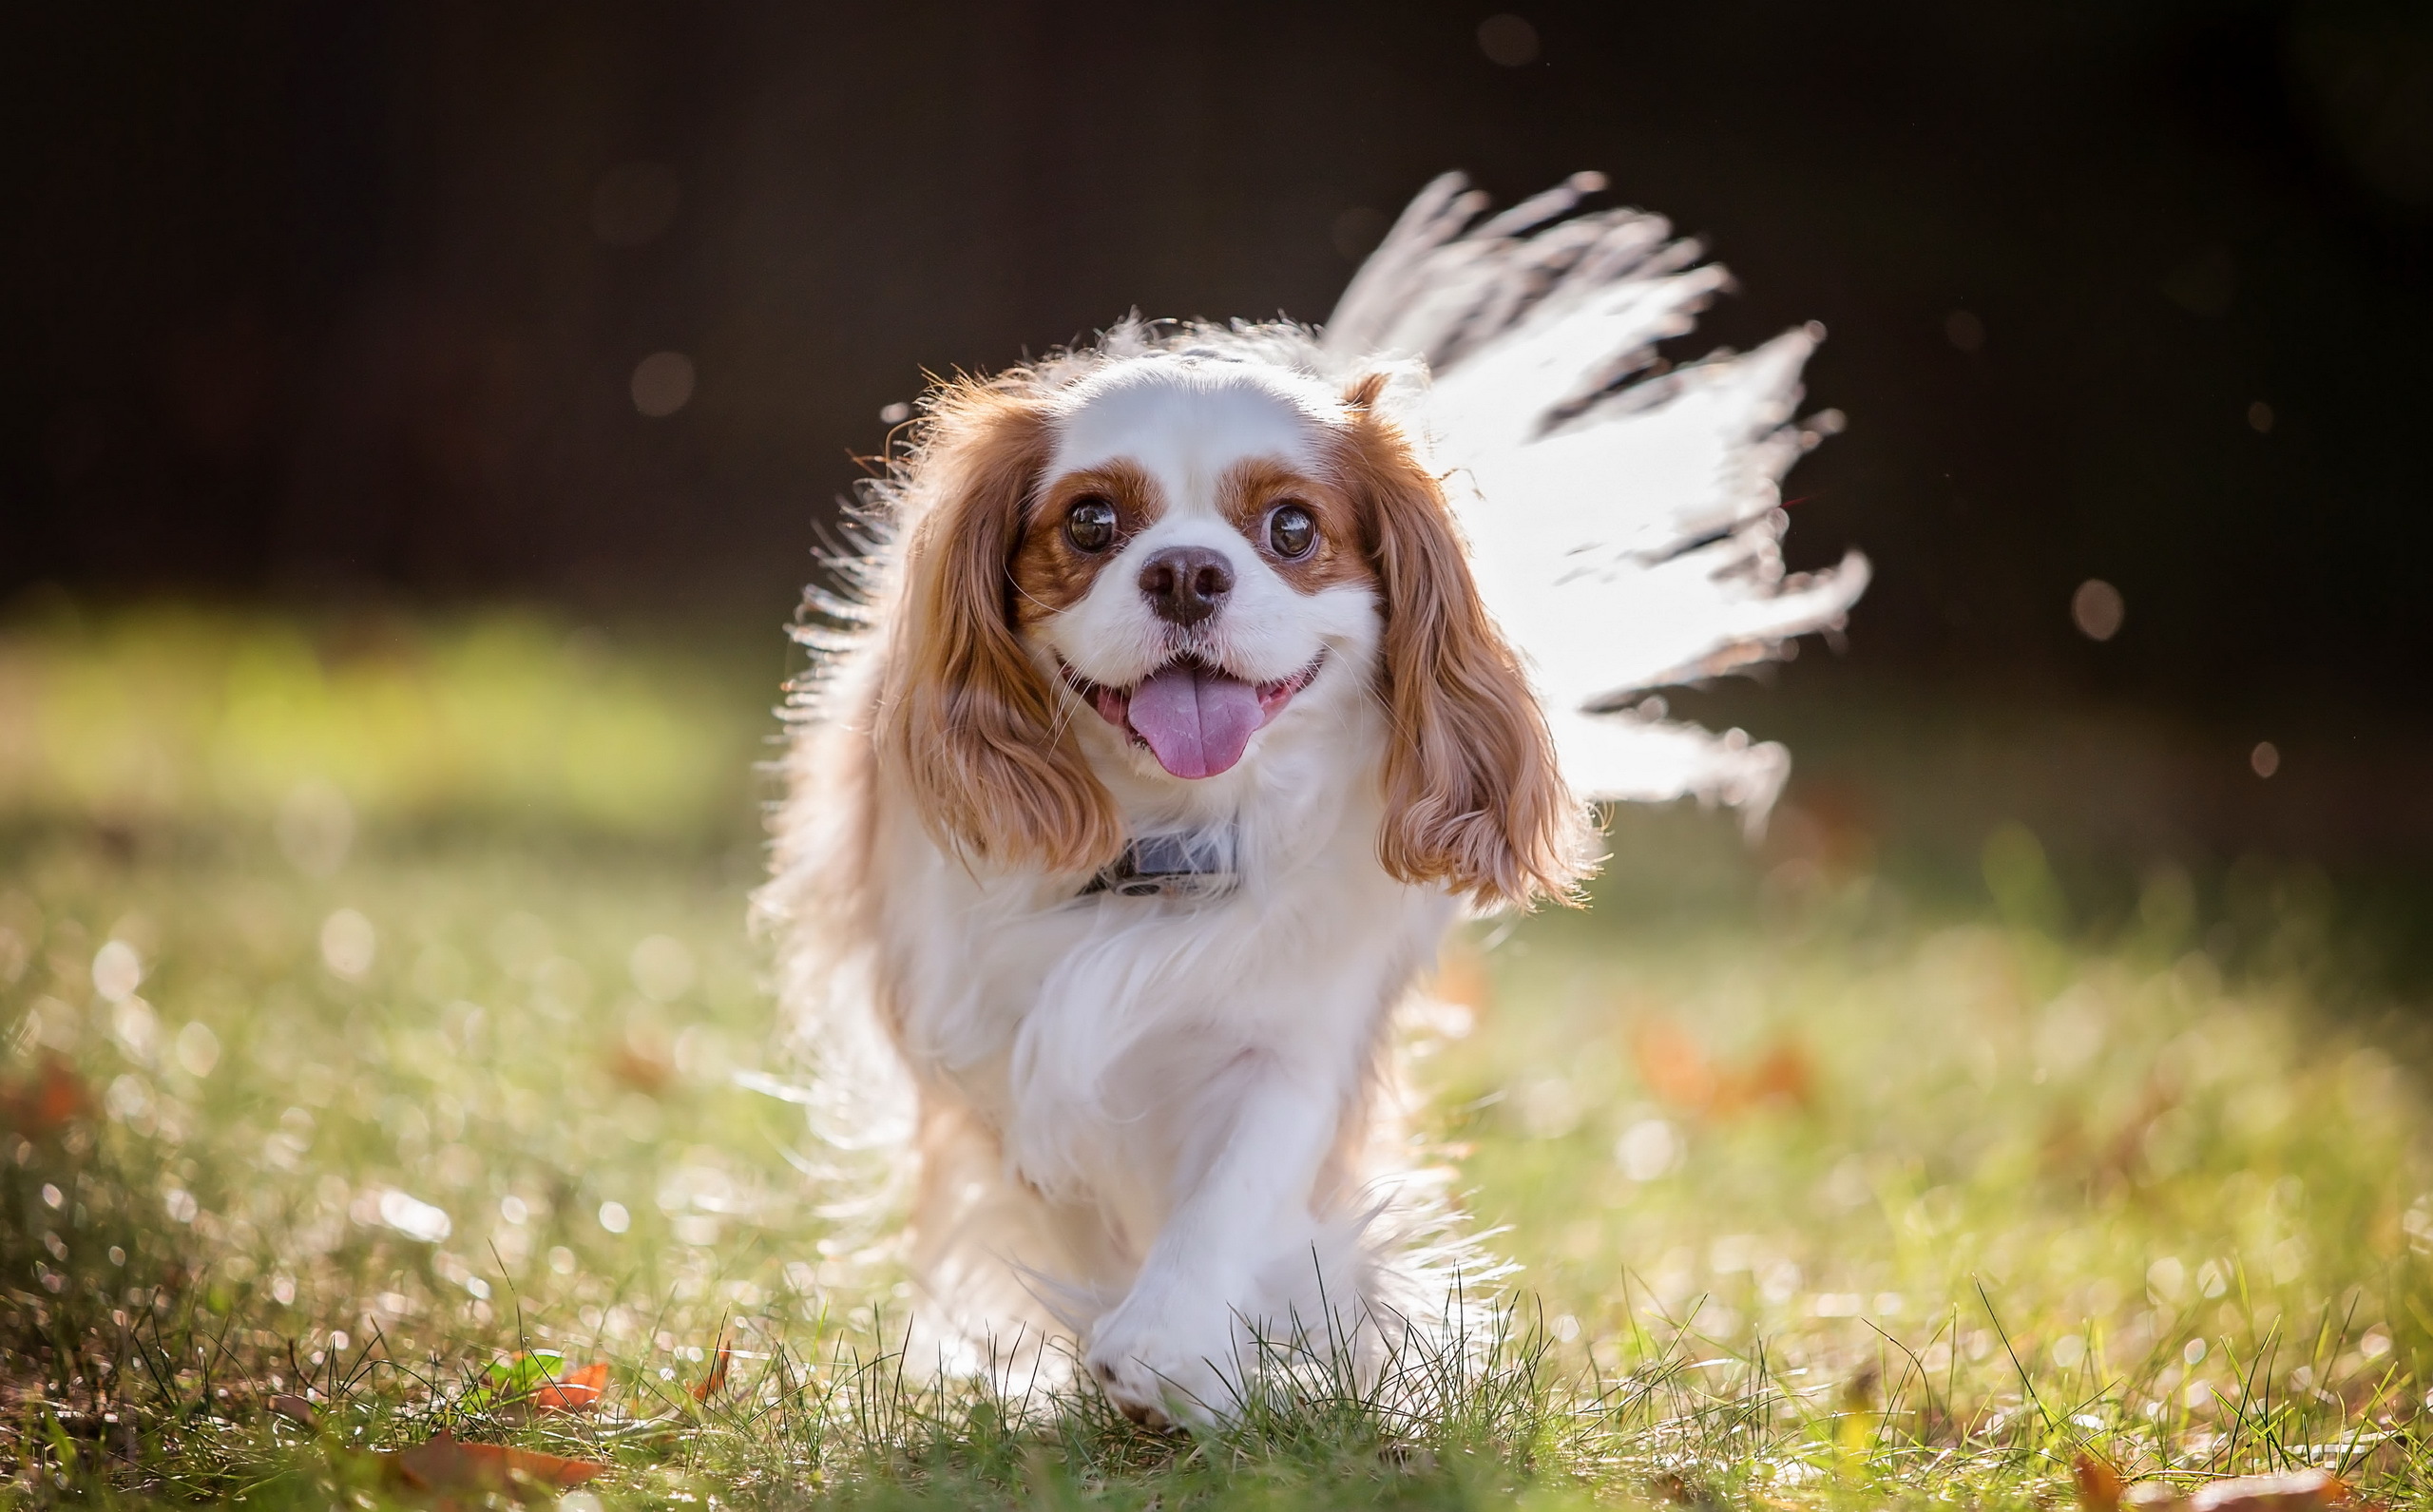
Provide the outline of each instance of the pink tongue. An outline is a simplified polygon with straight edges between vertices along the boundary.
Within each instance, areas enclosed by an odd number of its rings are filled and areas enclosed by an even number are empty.
[[[1130,695],[1130,725],[1146,740],[1164,770],[1179,777],[1197,779],[1222,773],[1237,762],[1252,735],[1260,727],[1262,717],[1255,690],[1248,683],[1197,665],[1173,664],[1153,675]]]

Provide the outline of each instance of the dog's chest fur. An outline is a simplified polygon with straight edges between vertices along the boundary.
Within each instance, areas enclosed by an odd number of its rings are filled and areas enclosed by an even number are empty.
[[[899,1033],[916,1062],[935,1068],[992,1128],[1010,1176],[1056,1202],[1095,1210],[1121,1252],[1136,1256],[1165,1217],[1178,1182],[1204,1154],[1192,1148],[1193,1131],[1211,1126],[1197,1103],[1224,1090],[1209,1072],[1246,1058],[1307,1070],[1313,1085],[1366,1088],[1361,1071],[1399,994],[1429,955],[1455,909],[1442,891],[1394,882],[1376,861],[1381,805],[1373,776],[1384,723],[1371,699],[1340,696],[1278,736],[1254,770],[1191,789],[1192,810],[1156,805],[1146,785],[1132,781],[1108,731],[1082,732],[1137,835],[1230,829],[1238,879],[1221,897],[1198,900],[1128,897],[1031,873],[987,873],[938,849],[906,804],[885,801],[873,881],[882,890],[883,968]]]

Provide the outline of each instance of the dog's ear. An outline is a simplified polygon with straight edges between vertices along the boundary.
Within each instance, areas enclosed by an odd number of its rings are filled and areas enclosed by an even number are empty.
[[[978,859],[1057,871],[1087,871],[1114,860],[1123,840],[1114,803],[1060,718],[1056,697],[1012,629],[1010,564],[1048,458],[1051,438],[1044,408],[1002,381],[952,385],[933,400],[909,468],[904,491],[899,581],[875,732],[882,758],[904,777],[930,833],[950,848]]]
[[[1383,603],[1382,699],[1391,722],[1383,777],[1386,815],[1379,854],[1388,871],[1405,882],[1442,882],[1479,905],[1528,906],[1541,897],[1572,902],[1576,884],[1590,870],[1587,818],[1561,777],[1548,726],[1522,666],[1479,600],[1463,544],[1442,488],[1421,465],[1399,430],[1373,408],[1386,377],[1371,373],[1347,390],[1346,474],[1356,496]]]

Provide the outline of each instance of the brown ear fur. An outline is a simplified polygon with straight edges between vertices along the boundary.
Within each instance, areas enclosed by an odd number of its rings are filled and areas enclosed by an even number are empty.
[[[1464,546],[1442,489],[1418,463],[1397,428],[1370,408],[1385,377],[1373,373],[1355,382],[1345,394],[1352,412],[1345,469],[1361,507],[1385,612],[1381,697],[1392,721],[1384,775],[1387,817],[1380,841],[1380,858],[1389,873],[1406,882],[1443,882],[1478,904],[1528,906],[1542,896],[1571,902],[1575,884],[1589,871],[1586,817],[1561,775],[1548,727],[1517,657],[1493,624],[1477,596]]]
[[[1060,871],[1089,871],[1111,861],[1121,848],[1121,825],[1112,801],[1061,721],[1054,694],[1011,628],[1009,566],[1049,452],[1050,437],[1044,409],[1010,389],[1015,374],[989,383],[961,382],[937,398],[926,422],[906,491],[899,588],[874,732],[883,760],[905,777],[933,835],[973,857]]]

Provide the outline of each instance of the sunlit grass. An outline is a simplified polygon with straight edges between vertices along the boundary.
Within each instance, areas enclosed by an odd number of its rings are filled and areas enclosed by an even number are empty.
[[[764,688],[684,652],[666,653],[644,626],[618,637],[528,614],[486,614],[426,622],[375,613],[311,622],[163,605],[0,637],[0,822],[64,818],[129,828],[228,820],[275,823],[289,852],[309,863],[329,849],[321,833],[351,816],[393,826],[439,821],[575,827],[607,834],[677,842],[733,826],[782,661],[771,656]]]
[[[737,1081],[789,1069],[741,901],[754,872],[748,771],[761,715],[750,679],[590,644],[537,619],[398,630],[376,676],[328,631],[162,616],[0,649],[17,711],[0,777],[0,1476],[18,1503],[129,1497],[321,1506],[410,1496],[369,1453],[456,1434],[608,1463],[580,1504],[1494,1504],[1621,1499],[1748,1504],[2052,1503],[2083,1451],[2135,1477],[2323,1464],[2392,1503],[2423,1502],[2417,1431],[2433,1361],[2433,1159],[2413,1022],[2347,971],[2339,909],[2317,873],[2253,866],[2230,889],[2165,868],[2136,875],[2126,910],[2082,919],[2023,830],[1972,847],[1965,888],[1897,882],[1853,849],[1778,838],[1752,855],[1720,819],[1625,815],[1598,909],[1476,931],[1451,958],[1417,1054],[1421,1137],[1520,1272],[1470,1349],[1414,1352],[1379,1387],[1302,1359],[1220,1434],[1167,1438],[1022,1380],[939,1388],[893,1351],[905,1300],[868,1215],[789,1104]],[[559,717],[586,688],[661,743],[573,797]],[[609,1368],[598,1402],[548,1412],[497,1361],[538,1350]],[[284,644],[279,718],[247,704],[238,667]],[[414,734],[429,711],[521,704],[513,719]],[[348,733],[393,696],[415,712]]]

